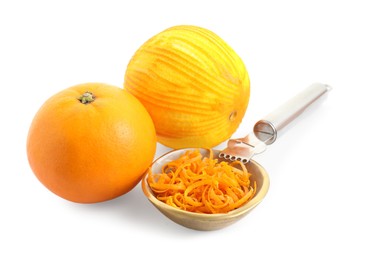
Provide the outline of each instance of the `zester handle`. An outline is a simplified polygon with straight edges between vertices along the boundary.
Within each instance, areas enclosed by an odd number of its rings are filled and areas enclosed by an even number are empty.
[[[266,116],[261,120],[256,123],[254,127],[254,133],[256,137],[267,144],[272,144],[277,138],[279,133],[281,133],[281,130],[295,119],[307,108],[314,102],[331,89],[331,87],[325,84],[318,83],[314,83],[304,90],[295,96]]]

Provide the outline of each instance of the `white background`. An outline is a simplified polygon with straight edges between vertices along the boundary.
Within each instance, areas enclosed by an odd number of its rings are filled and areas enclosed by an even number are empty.
[[[377,42],[376,38],[377,8],[369,1],[235,1],[144,1],[2,1],[0,3],[0,177],[0,259],[129,259],[133,257],[148,259],[281,259],[376,259],[377,226],[376,200],[377,196],[376,135]],[[179,24],[191,24],[208,28],[228,42],[243,59],[250,74],[252,91],[248,111],[235,136],[239,137],[251,131],[254,122],[297,92],[316,81],[327,83],[333,87],[327,98],[307,113],[284,135],[264,153],[254,158],[270,172],[271,184],[268,195],[258,207],[238,223],[219,231],[201,232],[184,228],[167,219],[151,206],[144,196],[139,185],[129,193],[112,201],[91,205],[74,204],[52,194],[37,181],[28,164],[26,154],[26,136],[33,116],[42,103],[53,94],[69,86],[90,81],[104,82],[122,87],[124,74],[128,61],[139,46],[153,35],[171,26]],[[158,146],[156,157],[167,151],[163,146]]]

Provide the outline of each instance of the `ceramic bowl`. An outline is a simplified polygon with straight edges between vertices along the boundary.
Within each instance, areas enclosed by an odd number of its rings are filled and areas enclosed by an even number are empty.
[[[246,164],[248,171],[252,173],[251,178],[251,182],[257,181],[257,191],[253,198],[241,207],[227,213],[215,214],[194,213],[175,208],[160,201],[155,197],[147,182],[147,174],[145,174],[142,180],[142,188],[145,195],[152,204],[163,214],[171,220],[178,224],[191,229],[207,231],[220,229],[228,226],[236,222],[245,216],[261,202],[268,192],[269,186],[269,178],[267,173],[263,167],[254,161],[252,161]],[[176,159],[189,149],[182,149],[178,150],[175,150],[168,153],[155,160],[152,165],[152,172],[155,173],[161,172],[161,167],[168,162]],[[200,149],[200,151],[204,156],[208,156],[208,150],[204,149]],[[217,157],[220,151],[213,150],[215,158]]]

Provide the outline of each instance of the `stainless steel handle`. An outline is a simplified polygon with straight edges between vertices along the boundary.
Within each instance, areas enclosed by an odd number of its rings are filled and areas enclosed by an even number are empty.
[[[271,144],[277,139],[278,135],[281,131],[286,126],[299,116],[308,107],[314,102],[331,89],[331,87],[325,84],[318,83],[314,83],[279,107],[272,112],[256,123],[253,130],[256,137],[267,144]]]

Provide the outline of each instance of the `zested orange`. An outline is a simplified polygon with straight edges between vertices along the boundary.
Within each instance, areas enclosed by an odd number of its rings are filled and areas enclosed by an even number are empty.
[[[210,148],[228,139],[237,129],[244,115],[248,105],[250,90],[249,76],[243,61],[226,42],[210,30],[195,26],[184,25],[170,28],[154,36],[142,45],[136,52],[129,63],[125,75],[124,87],[141,101],[149,112],[154,122],[159,142],[172,148],[201,147]]]
[[[156,136],[153,123],[147,111],[135,97],[118,87],[97,83],[88,83],[71,87],[60,92],[48,99],[39,110],[32,121],[27,140],[27,154],[30,165],[37,178],[50,190],[59,196],[68,200],[81,203],[91,203],[104,201],[115,198],[126,193],[135,187],[140,180],[144,172],[153,160],[156,148]]]

